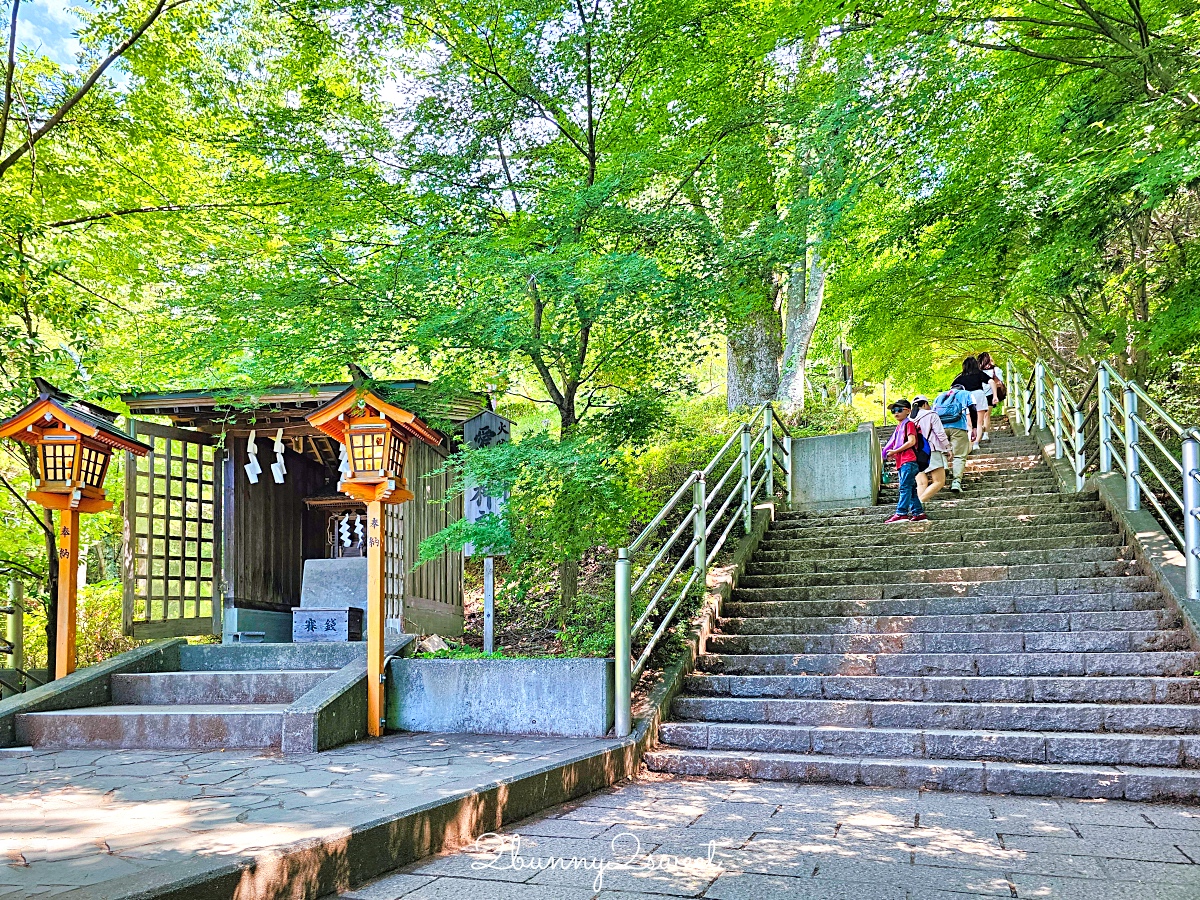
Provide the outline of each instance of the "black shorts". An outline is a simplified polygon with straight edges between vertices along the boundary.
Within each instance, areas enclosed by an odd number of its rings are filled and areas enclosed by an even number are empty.
[[[996,405],[996,400],[994,395],[987,395],[987,398],[989,410]]]

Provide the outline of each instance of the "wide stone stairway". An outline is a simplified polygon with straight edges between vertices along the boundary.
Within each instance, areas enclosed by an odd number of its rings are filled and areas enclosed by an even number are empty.
[[[650,769],[678,774],[747,777],[1000,793],[1138,799],[1200,798],[1200,658],[1179,618],[1141,569],[1096,495],[1062,493],[1032,440],[1001,424],[990,441],[970,457],[961,497],[945,491],[929,505],[927,523],[883,525],[892,507],[782,513],[768,531],[733,595],[659,737],[663,745],[645,757]]]

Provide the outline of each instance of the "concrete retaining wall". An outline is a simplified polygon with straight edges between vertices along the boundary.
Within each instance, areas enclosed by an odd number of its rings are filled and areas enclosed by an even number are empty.
[[[602,737],[613,727],[615,661],[602,659],[397,659],[390,664],[386,719],[389,730],[461,733],[512,734]]]
[[[881,467],[879,460],[879,446],[873,424],[852,433],[792,439],[794,505],[799,508],[817,508],[876,504],[878,496]]]

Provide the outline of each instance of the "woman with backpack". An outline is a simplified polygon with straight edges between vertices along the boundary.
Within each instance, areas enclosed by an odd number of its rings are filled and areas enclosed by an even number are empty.
[[[925,503],[945,488],[947,472],[953,460],[952,446],[942,421],[932,410],[928,398],[919,395],[913,399],[910,417],[916,424],[920,435],[917,450],[918,464],[922,466],[917,478],[919,501]]]
[[[991,409],[1006,398],[1007,389],[999,371],[988,352],[984,352],[978,355],[978,360],[981,372],[989,377],[984,389],[986,394],[987,408],[983,410],[983,419],[980,430],[980,442],[990,440],[990,417]]]
[[[979,442],[982,432],[986,430],[986,421],[988,406],[987,396],[985,388],[990,382],[991,376],[981,371],[979,360],[972,356],[966,358],[963,362],[962,372],[955,378],[953,385],[957,385],[970,394],[981,421],[978,422],[975,436],[972,442],[972,449],[979,450]]]
[[[976,427],[978,423],[978,413],[972,395],[959,386],[957,381],[950,389],[938,395],[933,404],[933,413],[939,417],[951,445],[953,458],[952,463],[953,480],[950,489],[957,494],[962,492],[961,482],[966,460],[971,451],[976,434]]]

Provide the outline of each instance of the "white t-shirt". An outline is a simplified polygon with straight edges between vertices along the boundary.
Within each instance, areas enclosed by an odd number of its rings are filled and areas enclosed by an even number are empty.
[[[984,390],[985,397],[991,397],[994,393],[994,382],[1002,380],[999,375],[998,370],[994,367],[981,370],[992,379],[984,383]]]

